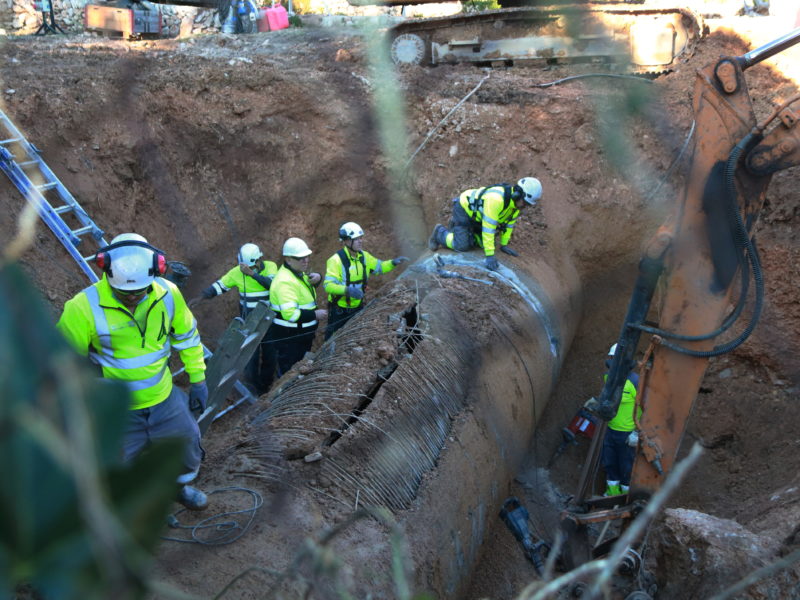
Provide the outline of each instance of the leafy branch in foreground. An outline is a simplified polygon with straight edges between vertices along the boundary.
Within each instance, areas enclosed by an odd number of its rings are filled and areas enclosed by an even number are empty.
[[[89,600],[114,597],[119,600],[144,596],[150,557],[176,491],[175,480],[181,468],[181,442],[158,445],[129,465],[122,465],[122,444],[129,404],[129,395],[122,385],[96,380],[56,330],[44,302],[16,264],[0,264],[0,398],[0,472],[4,473],[0,494],[0,592],[8,592],[26,583],[42,598]]]

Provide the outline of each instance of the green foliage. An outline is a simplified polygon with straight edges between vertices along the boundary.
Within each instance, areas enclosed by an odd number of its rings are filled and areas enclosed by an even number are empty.
[[[288,20],[291,27],[302,27],[303,25],[302,18],[298,15],[297,14],[289,16]]]
[[[488,10],[492,10],[501,8],[497,0],[466,0],[462,5],[462,11],[466,13],[477,12]]]
[[[121,385],[98,381],[59,335],[41,298],[16,265],[0,266],[0,463],[0,591],[0,595],[25,582],[45,599],[141,598],[145,590],[146,570],[169,506],[177,491],[175,480],[181,469],[181,445],[177,441],[155,446],[128,466],[121,463],[121,450],[129,403],[128,393]]]
[[[293,11],[297,14],[309,14],[314,12],[311,0],[293,0],[292,5]]]

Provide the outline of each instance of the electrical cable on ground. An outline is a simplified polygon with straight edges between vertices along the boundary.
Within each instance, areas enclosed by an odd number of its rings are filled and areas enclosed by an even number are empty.
[[[550,82],[541,84],[532,84],[533,87],[544,88],[550,87],[582,78],[601,77],[629,79],[649,83],[653,81],[642,77],[633,75],[602,73],[588,73],[586,74],[580,74],[567,77]]]
[[[427,135],[425,139],[409,158],[404,166],[404,170],[408,168],[416,156],[423,148],[434,134],[449,118],[464,102],[476,92],[489,77],[488,73],[474,88],[451,109],[447,114]]]
[[[253,506],[245,509],[214,514],[192,525],[185,525],[180,523],[177,516],[188,510],[183,508],[169,515],[167,521],[170,528],[190,531],[192,538],[181,538],[165,536],[160,537],[164,540],[185,543],[197,543],[203,545],[224,545],[232,543],[244,535],[251,525],[259,508],[263,505],[263,500],[260,494],[253,490],[241,487],[228,487],[214,490],[208,493],[208,496],[224,492],[242,492],[249,493],[253,500]],[[235,515],[249,513],[249,517],[244,525],[235,520],[215,521]],[[203,530],[214,528],[218,536],[205,539],[201,539],[198,534]]]

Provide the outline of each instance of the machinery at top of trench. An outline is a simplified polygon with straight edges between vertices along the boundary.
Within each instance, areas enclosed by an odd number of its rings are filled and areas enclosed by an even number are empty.
[[[396,64],[435,65],[445,63],[470,63],[478,65],[501,66],[521,65],[544,66],[569,63],[612,64],[614,68],[628,72],[656,74],[668,71],[690,55],[704,28],[699,17],[685,7],[650,7],[622,0],[612,3],[575,0],[569,4],[552,0],[503,0],[500,9],[430,18],[409,19],[391,28],[391,56]],[[430,0],[347,0],[352,4],[419,4]]]
[[[697,71],[693,103],[695,122],[694,148],[687,182],[671,216],[649,241],[639,265],[639,272],[604,387],[598,398],[597,413],[605,422],[615,417],[627,377],[637,364],[635,357],[642,333],[651,336],[641,364],[636,425],[639,438],[628,494],[620,496],[591,497],[592,482],[597,468],[605,423],[599,426],[585,461],[579,487],[560,523],[568,536],[562,556],[568,569],[609,551],[616,537],[600,545],[592,556],[587,537],[588,525],[621,519],[625,530],[664,483],[671,471],[709,358],[729,352],[745,341],[754,329],[763,304],[763,279],[753,235],[773,173],[800,164],[800,114],[791,106],[800,101],[800,93],[786,100],[764,119],[757,121],[743,71],[800,42],[800,28],[742,56],[727,56]],[[737,334],[730,329],[741,316],[753,276],[755,300],[748,324]],[[664,282],[657,326],[646,321],[658,281]],[[727,312],[734,296],[733,310]]]

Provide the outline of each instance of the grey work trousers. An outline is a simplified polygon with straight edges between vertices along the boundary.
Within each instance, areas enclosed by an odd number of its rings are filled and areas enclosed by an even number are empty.
[[[172,390],[165,400],[154,406],[129,411],[128,423],[124,440],[124,461],[130,461],[148,446],[152,441],[168,438],[182,438],[186,442],[184,456],[184,474],[178,478],[178,483],[185,484],[196,478],[204,453],[200,443],[201,435],[198,425],[188,406],[188,397],[182,389],[173,385]]]
[[[453,232],[452,249],[456,251],[464,252],[478,246],[475,236],[481,232],[481,223],[473,221],[468,215],[456,198],[453,203],[453,207],[451,219],[448,228]]]

